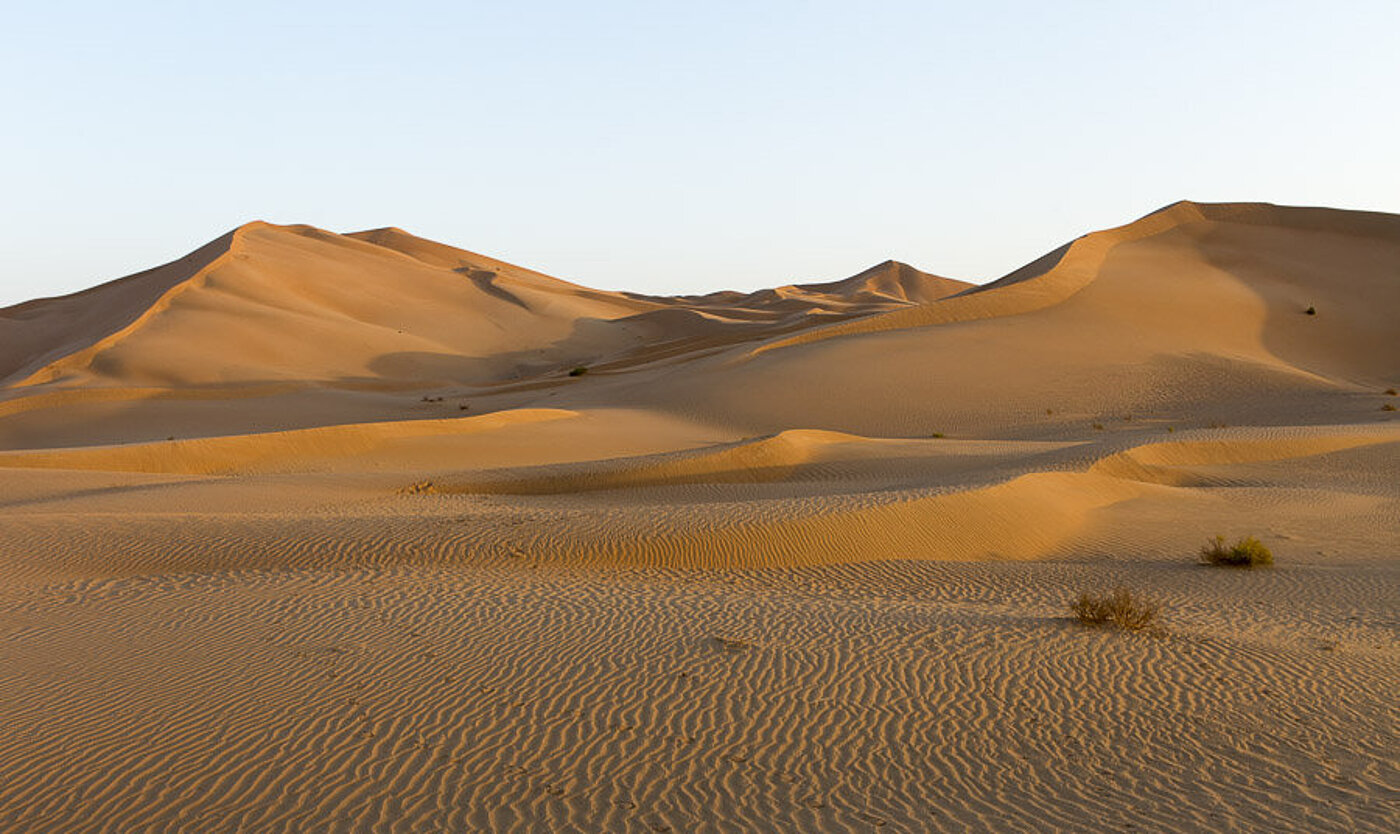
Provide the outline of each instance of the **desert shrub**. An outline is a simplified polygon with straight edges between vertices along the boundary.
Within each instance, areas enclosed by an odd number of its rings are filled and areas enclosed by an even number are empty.
[[[1384,393],[1389,396],[1397,396],[1398,391],[1394,388],[1387,388]]]
[[[1314,306],[1310,306],[1305,310],[1305,314],[1311,316],[1316,316],[1316,310]]]
[[[712,635],[711,639],[723,652],[731,654],[741,653],[751,648],[751,644],[746,641],[738,639],[728,638],[716,635]]]
[[[1382,405],[1381,410],[1389,412],[1392,412],[1397,410],[1396,406],[1390,403],[1386,403]]]
[[[1161,609],[1158,603],[1126,588],[1119,587],[1105,595],[1082,592],[1070,606],[1071,611],[1081,623],[1098,626],[1111,626],[1132,631],[1141,630],[1155,624]]]
[[[1200,555],[1202,563],[1210,565],[1251,568],[1272,565],[1273,559],[1270,549],[1257,539],[1252,536],[1243,537],[1232,545],[1227,545],[1224,536],[1216,536],[1201,548]]]
[[[571,377],[578,377],[588,373],[588,368],[585,366],[576,366],[570,370],[568,375]]]

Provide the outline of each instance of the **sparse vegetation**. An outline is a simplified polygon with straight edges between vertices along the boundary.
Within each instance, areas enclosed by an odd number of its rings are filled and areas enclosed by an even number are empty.
[[[1097,626],[1110,626],[1131,631],[1141,630],[1154,625],[1160,612],[1160,606],[1157,602],[1121,586],[1106,594],[1095,594],[1083,591],[1070,606],[1071,611],[1081,623]]]
[[[1103,431],[1105,427],[1102,423],[1096,422],[1092,424],[1092,428],[1097,431]]]
[[[1232,545],[1227,545],[1224,536],[1218,535],[1201,547],[1200,555],[1202,563],[1210,565],[1248,568],[1268,566],[1274,562],[1270,549],[1253,536],[1247,536],[1240,539]]]
[[[1397,390],[1394,388],[1388,388],[1383,392],[1388,396],[1397,396]]]
[[[710,638],[723,652],[730,654],[735,654],[744,652],[751,648],[751,644],[743,640],[735,639],[715,635]]]
[[[585,366],[576,366],[569,371],[568,375],[571,377],[579,377],[588,373],[589,369]]]
[[[1313,316],[1317,315],[1315,307],[1309,306],[1305,311],[1305,315]]]
[[[930,436],[931,438],[940,439],[945,437],[945,434],[941,432],[933,432]]]
[[[1397,410],[1395,405],[1390,403],[1386,403],[1382,405],[1381,410],[1389,412],[1392,412]]]

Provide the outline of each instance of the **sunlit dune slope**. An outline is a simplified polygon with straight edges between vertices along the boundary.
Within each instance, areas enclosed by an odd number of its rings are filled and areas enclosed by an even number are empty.
[[[918,304],[969,286],[890,262],[838,283],[774,289],[748,295],[720,294],[690,298],[657,298],[587,289],[487,257],[424,240],[391,228],[340,236],[309,227],[250,223],[176,263],[74,296],[34,302],[0,312],[7,345],[1,368],[15,386],[48,383],[182,386],[277,381],[497,382],[568,369],[570,362],[616,358],[664,342],[700,340],[709,344],[760,337],[822,320]]]
[[[709,425],[738,439],[813,428],[877,437],[957,436],[1044,438],[1130,417],[1163,426],[1356,422],[1379,408],[1359,394],[1400,383],[1400,222],[1393,215],[1264,205],[1179,203],[1119,228],[1087,235],[987,286],[975,287],[888,261],[844,281],[671,298],[592,290],[388,228],[342,236],[304,226],[246,225],[177,263],[72,296],[0,310],[0,370],[10,373],[0,396],[0,446],[29,449],[456,416],[519,408],[628,409]]]
[[[580,321],[616,319],[657,306],[615,294],[595,292],[464,253],[451,268],[400,251],[407,236],[395,235],[399,249],[370,242],[386,233],[373,233],[363,240],[300,226],[278,227],[256,222],[233,231],[224,254],[173,283],[132,322],[72,351],[20,382],[31,385],[47,382],[177,386],[256,381],[327,381],[384,378],[484,380],[551,358],[549,346],[568,337]],[[609,335],[598,333],[591,348],[606,343]]]
[[[981,436],[1042,433],[1135,417],[1183,425],[1331,421],[1344,402],[1318,398],[1392,386],[1400,379],[1400,330],[1393,321],[1400,304],[1400,217],[1316,209],[1179,204],[1120,229],[1087,236],[1060,253],[997,283],[916,307],[857,319],[766,342],[727,362],[702,365],[621,396],[669,404],[761,434],[799,425],[871,435],[915,435],[939,432]],[[1351,417],[1378,410],[1377,401],[1357,402]]]
[[[170,290],[201,271],[214,265],[226,256],[237,233],[231,232],[171,263],[61,298],[39,299],[0,310],[0,382],[13,382],[37,371],[47,363],[108,338],[143,319],[156,307]]]

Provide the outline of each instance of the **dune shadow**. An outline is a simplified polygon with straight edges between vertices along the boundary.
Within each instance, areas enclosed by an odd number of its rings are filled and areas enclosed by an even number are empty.
[[[478,289],[487,294],[529,311],[533,310],[529,304],[496,282],[498,275],[495,271],[479,269],[468,266],[464,266],[452,270],[456,273],[465,276],[475,284]]]

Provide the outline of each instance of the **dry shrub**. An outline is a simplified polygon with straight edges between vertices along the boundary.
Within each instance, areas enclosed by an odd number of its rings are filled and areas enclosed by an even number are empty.
[[[1109,625],[1131,631],[1140,630],[1154,625],[1160,612],[1160,604],[1126,588],[1119,587],[1107,594],[1094,594],[1082,591],[1070,607],[1072,612],[1081,623],[1098,626]]]
[[[728,638],[716,635],[712,635],[711,639],[720,649],[726,653],[733,654],[741,653],[751,648],[751,644],[745,641],[738,639]]]
[[[1269,548],[1252,536],[1242,538],[1232,545],[1226,545],[1224,536],[1216,536],[1202,547],[1200,551],[1201,562],[1208,565],[1249,568],[1267,566],[1273,564],[1273,557]]]

